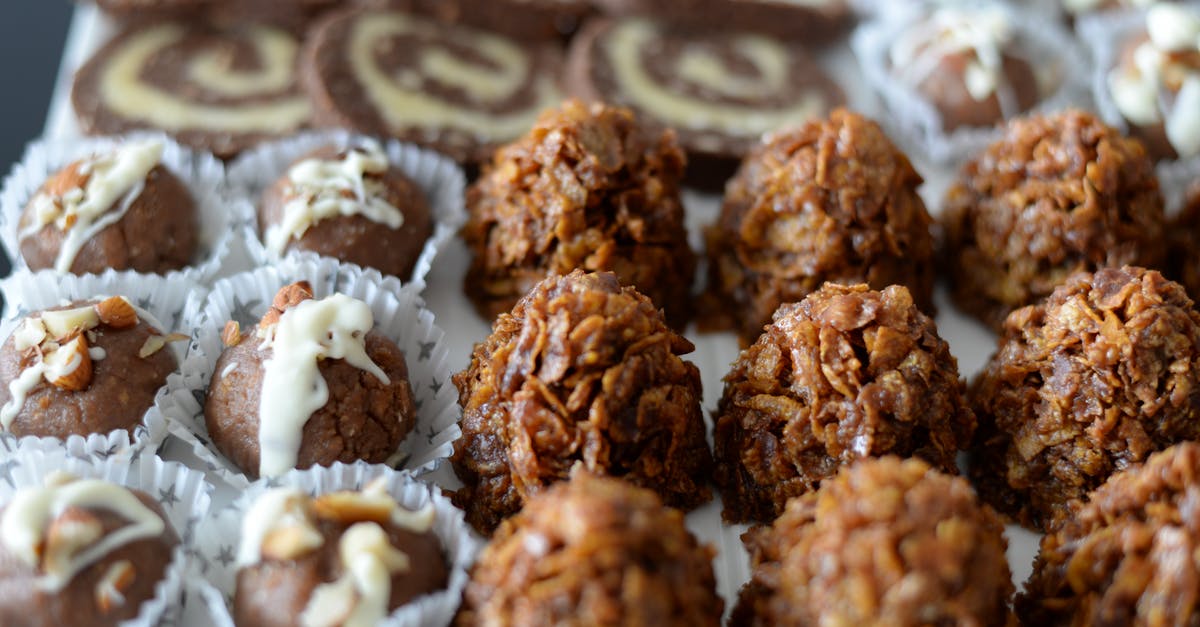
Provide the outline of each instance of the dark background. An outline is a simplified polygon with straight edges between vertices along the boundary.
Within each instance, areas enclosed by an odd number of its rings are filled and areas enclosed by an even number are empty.
[[[19,158],[27,142],[40,136],[43,129],[73,7],[67,0],[17,0],[6,5],[4,19],[0,19],[0,80],[6,88],[0,106],[0,167],[5,175]],[[0,276],[7,275],[10,269],[7,260],[0,254]]]

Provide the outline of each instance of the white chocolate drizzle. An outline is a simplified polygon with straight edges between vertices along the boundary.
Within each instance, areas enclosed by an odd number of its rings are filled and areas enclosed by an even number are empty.
[[[378,524],[371,522],[359,522],[346,529],[339,541],[338,552],[344,571],[342,576],[333,582],[321,584],[316,587],[300,617],[301,627],[372,627],[387,617],[392,575],[409,571],[412,566],[408,555],[392,546],[386,533]],[[338,605],[336,599],[348,598],[356,599],[348,616],[329,616],[328,608]]]
[[[242,533],[236,563],[240,567],[251,566],[262,562],[262,546],[269,533],[275,530],[287,528],[299,529],[299,536],[309,549],[314,550],[323,544],[323,538],[313,525],[308,504],[310,497],[299,489],[291,487],[282,487],[267,490],[251,505],[242,521]]]
[[[1162,122],[1168,141],[1181,158],[1200,154],[1200,68],[1187,65],[1173,57],[1177,54],[1194,54],[1200,51],[1200,14],[1184,5],[1160,2],[1150,7],[1146,14],[1146,29],[1148,40],[1139,45],[1132,53],[1132,64],[1115,67],[1108,75],[1108,88],[1114,103],[1123,117],[1134,125],[1147,126]],[[1163,97],[1164,92],[1174,92],[1174,97],[1169,100]]]
[[[44,556],[39,553],[46,539],[48,525],[71,507],[112,512],[130,523],[110,532],[70,556],[59,571],[44,572],[35,582],[42,590],[59,591],[79,572],[120,547],[136,541],[161,535],[166,527],[164,521],[126,488],[102,480],[80,479],[63,484],[19,490],[6,508],[0,522],[0,541],[10,553],[30,567],[37,568],[43,565]]]
[[[374,108],[393,131],[401,132],[415,128],[450,129],[488,140],[515,138],[528,130],[541,110],[559,104],[560,93],[551,76],[533,75],[533,65],[526,51],[507,39],[481,31],[460,27],[443,31],[456,45],[471,48],[490,62],[489,66],[479,67],[460,59],[447,49],[427,45],[418,52],[418,67],[394,72],[379,66],[376,54],[391,45],[390,38],[425,34],[431,27],[429,22],[395,12],[370,13],[370,19],[357,19],[350,36],[348,51],[351,70]],[[476,102],[465,105],[440,98],[423,90],[421,76],[451,85],[461,90]],[[487,111],[488,106],[498,106],[517,95],[531,82],[534,101],[515,111]]]
[[[92,157],[79,166],[79,174],[88,176],[83,188],[75,187],[60,196],[54,196],[43,190],[38,192],[30,201],[33,219],[19,234],[21,240],[35,235],[45,226],[51,223],[66,234],[55,261],[55,271],[69,272],[82,246],[99,232],[124,217],[133,201],[140,195],[146,176],[161,160],[164,145],[156,140],[126,144],[108,155]]]
[[[385,173],[389,166],[387,156],[376,142],[364,142],[362,146],[348,150],[340,159],[307,159],[290,166],[287,175],[290,186],[287,192],[289,199],[284,204],[281,221],[266,230],[267,249],[276,256],[281,256],[290,240],[302,237],[309,227],[322,220],[335,216],[361,215],[391,229],[398,229],[404,224],[404,216],[401,210],[387,202],[383,183],[366,175]]]
[[[691,130],[720,132],[738,136],[754,137],[787,125],[802,123],[820,114],[826,106],[823,96],[812,91],[778,108],[764,109],[761,105],[709,102],[662,84],[652,76],[645,66],[643,55],[662,35],[650,20],[630,19],[615,23],[604,46],[616,83],[629,103],[670,124]],[[729,72],[718,57],[702,47],[687,47],[675,62],[675,74],[682,80],[719,95],[744,99],[778,97],[787,86],[791,55],[783,45],[767,37],[745,34],[733,37],[732,48],[755,67],[757,77],[738,76]]]
[[[985,101],[994,94],[1003,99],[1003,90],[998,90],[1003,74],[1004,50],[1013,40],[1012,26],[1004,11],[982,7],[974,9],[960,9],[944,7],[932,13],[927,21],[914,25],[894,41],[889,53],[891,65],[902,82],[915,87],[920,85],[938,68],[942,58],[968,52],[971,57],[966,66],[963,78],[967,92],[977,102]],[[1014,111],[1014,107],[1006,107],[1002,99],[1002,111]]]
[[[388,377],[366,354],[365,335],[373,326],[373,314],[365,303],[341,294],[335,294],[320,300],[305,300],[283,312],[277,323],[259,331],[264,340],[260,348],[273,350],[272,356],[264,362],[259,411],[260,477],[277,477],[296,466],[303,427],[311,415],[326,404],[329,396],[328,387],[317,366],[320,359],[343,359],[348,363],[371,374],[384,384],[390,384]]]
[[[185,37],[188,31],[179,25],[164,24],[135,31],[109,59],[100,76],[99,93],[105,105],[118,115],[169,131],[197,130],[240,133],[261,133],[278,134],[297,128],[309,119],[311,110],[308,99],[297,94],[274,98],[268,102],[221,105],[189,101],[181,95],[146,83],[141,75],[148,62]],[[246,29],[262,57],[258,72],[237,72],[228,67],[228,58],[221,58],[219,53],[201,55],[191,60],[185,73],[200,86],[221,94],[237,96],[274,95],[295,81],[296,42],[283,30],[257,26]]]

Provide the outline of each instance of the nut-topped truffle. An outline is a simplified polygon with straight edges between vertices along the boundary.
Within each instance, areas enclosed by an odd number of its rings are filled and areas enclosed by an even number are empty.
[[[501,525],[490,544],[484,549],[472,571],[456,624],[461,626],[488,625],[510,627],[529,625],[606,625],[719,626],[724,603],[716,593],[712,561],[715,551],[699,543],[685,525],[683,513],[665,506],[654,493],[611,478],[600,477],[579,469],[568,480],[532,497],[521,512]]]
[[[132,431],[139,425],[158,392],[177,365],[175,356],[166,346],[187,336],[166,333],[153,318],[119,295],[98,300],[77,302],[27,315],[0,349],[0,430],[19,436],[31,435],[65,438],[71,435],[103,434],[122,429]]]
[[[827,282],[866,283],[878,290],[893,284],[907,285],[921,310],[933,312],[934,250],[930,216],[915,189],[922,181],[907,159],[888,139],[876,123],[854,113],[838,108],[827,119],[811,122],[793,130],[776,134],[749,155],[727,187],[719,221],[708,229],[709,283],[706,308],[711,326],[735,328],[744,344],[754,340],[780,304],[798,301]]]
[[[1020,309],[1009,315],[997,350],[968,393],[979,424],[972,450],[971,475],[984,498],[1025,525],[1046,528],[1056,512],[1073,499],[1083,499],[1113,473],[1143,462],[1150,454],[1180,441],[1200,439],[1200,317],[1182,286],[1163,278],[1158,272],[1128,267],[1072,276],[1041,304]]]
[[[18,490],[11,501],[0,508],[0,624],[17,627],[56,627],[62,625],[116,626],[137,616],[144,602],[155,597],[155,588],[168,569],[179,540],[157,503],[147,494],[97,479],[78,479],[59,474],[48,477],[46,486]]]
[[[192,196],[184,184],[161,163],[164,144],[156,141],[126,143],[110,151],[73,162],[51,176],[28,202],[18,222],[19,250],[26,264],[33,270],[49,268],[65,273],[100,273],[108,269],[161,273],[182,268],[192,263],[196,250],[197,211]]]
[[[1197,488],[1200,484],[1200,445],[1187,441],[1150,456],[1145,463],[1119,472],[1090,494],[1087,501],[1073,501],[1062,511],[1055,529],[1043,537],[1032,575],[1015,601],[1018,616],[1028,625],[1191,625],[1200,621],[1196,584],[1200,571],[1200,530],[1196,527],[1200,512]]]
[[[976,423],[966,401],[956,362],[932,320],[917,309],[907,288],[892,285],[881,292],[862,286],[827,284],[800,302],[782,305],[759,339],[741,353],[725,378],[725,390],[714,416],[715,479],[722,492],[725,520],[769,522],[782,513],[789,498],[812,491],[844,465],[860,458],[889,454],[921,457],[942,471],[954,473],[957,451],[968,446]]]
[[[357,491],[338,491],[312,497],[295,487],[269,489],[253,503],[243,519],[242,535],[237,556],[238,572],[232,613],[236,624],[273,627],[381,624],[389,613],[419,597],[446,588],[450,571],[438,540],[432,531],[436,513],[432,504],[413,512],[398,504],[378,480]]]
[[[1014,624],[1008,602],[1013,590],[1002,524],[995,512],[979,502],[965,479],[943,475],[921,461],[888,457],[860,461],[843,469],[818,491],[793,499],[772,526],[755,528],[743,536],[752,558],[753,578],[743,589],[729,624],[740,627],[780,625],[973,625],[999,627]]]
[[[467,194],[468,221],[461,232],[473,254],[464,288],[481,314],[490,320],[511,309],[518,299],[543,278],[577,270],[614,272],[623,284],[633,286],[664,310],[675,328],[684,325],[690,314],[690,290],[695,267],[694,254],[688,246],[679,186],[686,160],[671,131],[653,132],[639,123],[630,110],[597,104],[589,106],[571,99],[557,109],[545,111],[527,136],[497,151],[496,156]]]
[[[701,384],[698,368],[679,357],[693,350],[693,345],[668,327],[653,302],[630,287],[622,288],[614,274],[574,272],[566,276],[546,278],[494,324],[491,336],[475,346],[469,367],[453,377],[463,409],[462,432],[450,461],[464,485],[455,496],[455,504],[465,509],[467,521],[488,534],[505,518],[519,510],[527,499],[565,477],[578,461],[592,472],[618,477],[657,492],[668,505],[688,509],[712,498],[707,483],[712,461],[700,406]]]
[[[256,329],[242,331],[234,321],[227,324],[222,338],[226,346],[216,363],[205,403],[205,421],[214,445],[247,476],[278,476],[290,469],[362,460],[372,463],[385,463],[416,423],[416,413],[404,355],[393,341],[372,330],[375,320],[368,304],[338,293],[317,300],[306,281],[282,287]]]
[[[258,211],[260,229],[267,252],[276,258],[291,250],[306,250],[397,276],[407,281],[432,229],[430,210],[421,189],[398,168],[390,164],[387,155],[377,142],[364,141],[345,150],[330,146],[318,149],[294,162],[284,174],[264,192]]]
[[[1016,119],[1007,124],[1004,136],[963,168],[959,180],[947,193],[942,217],[946,235],[947,262],[956,304],[998,330],[1011,310],[1043,299],[1072,273],[1128,264],[1159,268],[1165,257],[1163,200],[1152,164],[1139,141],[1126,138],[1085,111],[1069,110],[1057,114]]]

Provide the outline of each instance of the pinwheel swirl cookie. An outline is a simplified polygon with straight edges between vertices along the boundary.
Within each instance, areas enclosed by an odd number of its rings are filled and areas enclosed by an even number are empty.
[[[693,158],[708,156],[732,160],[740,158],[756,144],[764,133],[824,116],[830,108],[844,101],[842,93],[805,51],[803,41],[743,32],[692,34],[649,20],[636,18],[612,21],[601,20],[590,23],[573,42],[568,61],[567,86],[573,95],[592,100],[605,100],[631,107],[644,118],[675,129],[681,143]]]
[[[287,30],[260,24],[244,24],[225,28],[201,23],[164,22],[146,24],[123,31],[97,52],[77,73],[71,99],[83,130],[91,134],[118,134],[137,129],[160,129],[173,135],[182,143],[210,151],[225,159],[264,139],[289,134],[308,124],[311,107],[298,86],[296,65],[299,43]]]
[[[554,43],[522,44],[500,35],[464,26],[452,25],[396,11],[352,8],[326,18],[310,33],[303,59],[303,82],[313,101],[315,122],[322,126],[344,127],[375,136],[388,136],[429,146],[460,161],[475,162],[486,159],[494,148],[527,132],[542,109],[558,104],[560,96],[556,78],[561,60]]]

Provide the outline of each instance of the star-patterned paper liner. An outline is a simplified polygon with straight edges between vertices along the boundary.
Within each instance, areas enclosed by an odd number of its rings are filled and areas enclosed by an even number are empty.
[[[189,598],[201,600],[207,615],[216,627],[234,627],[231,612],[237,572],[235,560],[241,535],[241,523],[248,507],[267,489],[282,486],[295,486],[313,495],[342,490],[358,490],[375,479],[382,478],[389,493],[404,507],[416,511],[432,501],[436,514],[433,531],[440,541],[450,575],[447,589],[417,599],[393,612],[381,625],[391,627],[443,626],[449,624],[457,609],[468,577],[468,570],[475,560],[481,541],[465,522],[463,515],[436,487],[417,481],[410,472],[359,462],[291,471],[278,478],[257,480],[249,485],[241,496],[220,511],[213,511],[195,536],[194,557],[189,566],[193,576],[188,580],[197,584]]]
[[[443,245],[455,235],[465,220],[464,198],[465,178],[462,169],[453,161],[437,152],[394,140],[378,140],[390,163],[402,171],[422,189],[432,215],[434,228],[431,236],[425,243],[410,277],[386,277],[423,289],[434,259]],[[290,165],[318,148],[329,146],[344,148],[357,145],[372,138],[339,130],[310,132],[262,144],[238,157],[228,168],[228,178],[231,194],[244,198],[252,207],[256,207],[264,190],[285,173]],[[252,220],[242,234],[248,253],[257,265],[271,265],[279,261],[263,246],[256,222]],[[316,260],[320,257],[314,252],[293,251],[284,255],[289,258]]]
[[[112,457],[102,460],[72,458],[63,451],[43,451],[23,450],[11,456],[0,457],[0,507],[9,502],[18,489],[44,485],[45,478],[53,472],[63,471],[81,478],[99,478],[147,493],[161,505],[169,522],[180,538],[180,544],[174,551],[165,575],[155,587],[155,596],[141,605],[137,617],[120,623],[121,627],[147,627],[178,624],[185,576],[195,553],[195,540],[203,522],[211,519],[210,511],[212,487],[201,473],[176,462],[166,462],[151,454],[136,453],[131,457]]]
[[[18,224],[22,211],[47,178],[73,161],[109,151],[127,142],[150,139],[161,141],[164,147],[161,163],[177,176],[187,187],[196,203],[196,218],[198,222],[196,259],[194,264],[165,275],[169,279],[183,278],[207,284],[221,274],[233,248],[241,245],[240,227],[253,217],[248,203],[234,199],[228,192],[224,165],[210,154],[184,147],[161,133],[138,132],[122,136],[38,140],[28,145],[20,162],[14,165],[0,190],[0,242],[17,270],[27,269],[19,250]]]
[[[181,372],[169,377],[168,390],[157,405],[172,424],[171,433],[189,445],[197,460],[212,475],[236,490],[248,486],[250,479],[212,446],[203,415],[204,398],[215,364],[222,351],[221,333],[227,321],[236,320],[245,330],[256,325],[280,287],[301,280],[310,281],[317,299],[336,292],[367,302],[375,317],[375,329],[396,342],[405,355],[417,413],[416,425],[401,443],[394,459],[394,466],[421,474],[434,469],[452,453],[452,442],[459,437],[457,394],[450,377],[443,331],[435,325],[432,312],[425,308],[416,284],[401,288],[378,273],[327,259],[285,259],[278,266],[261,268],[218,281],[205,300],[191,299],[184,312],[185,326],[195,331]]]
[[[165,334],[176,332],[188,334],[191,329],[183,326],[183,312],[189,298],[198,298],[208,290],[188,277],[166,278],[154,275],[109,271],[99,275],[67,275],[46,271],[32,273],[27,270],[20,270],[0,282],[6,309],[0,323],[0,344],[6,341],[24,317],[30,313],[69,302],[111,296],[124,296],[134,305],[149,314],[154,319],[145,321]],[[154,397],[156,402],[147,409],[139,425],[131,432],[121,429],[109,432],[70,436],[65,440],[53,437],[24,436],[19,438],[0,429],[0,453],[21,450],[64,450],[71,456],[103,460],[110,457],[130,456],[143,449],[156,450],[168,433],[168,419],[158,407],[158,403],[168,392],[166,381]],[[182,366],[186,351],[186,342],[171,342],[163,349],[173,351],[178,365]]]

